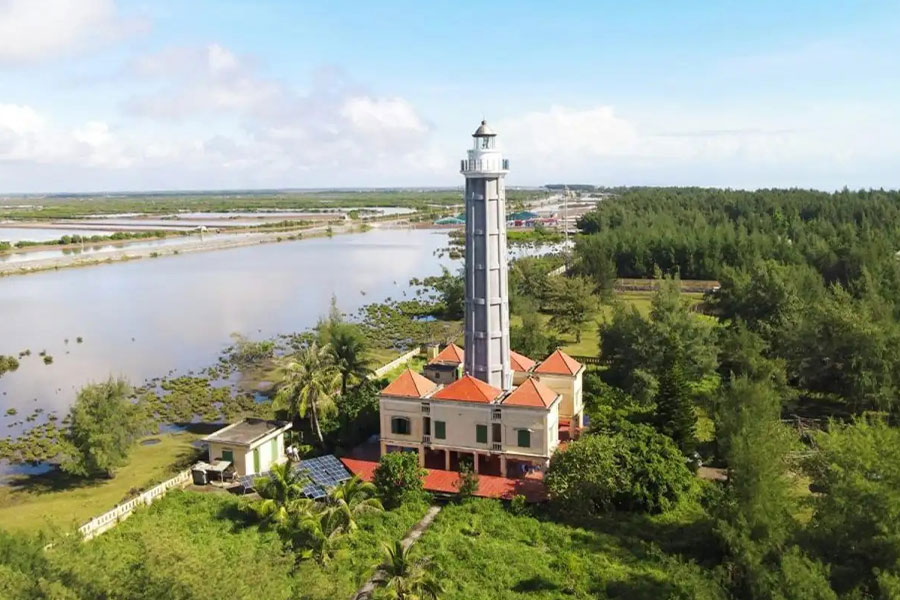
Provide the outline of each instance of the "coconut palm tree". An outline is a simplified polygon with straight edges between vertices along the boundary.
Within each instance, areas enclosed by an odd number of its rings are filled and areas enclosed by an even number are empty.
[[[304,498],[303,489],[310,481],[304,474],[299,472],[288,463],[274,465],[267,476],[256,478],[254,482],[254,488],[261,497],[260,501],[251,504],[251,508],[258,518],[265,521],[271,521],[279,523],[285,521],[291,511],[301,510],[309,501]]]
[[[402,541],[395,541],[393,545],[384,547],[385,560],[382,566],[385,576],[383,587],[379,597],[395,600],[437,600],[443,589],[439,579],[429,570],[430,558],[412,559],[409,547],[403,545]]]
[[[329,346],[320,347],[314,341],[284,361],[280,369],[284,379],[275,396],[275,405],[279,408],[286,408],[295,420],[309,415],[312,428],[319,440],[320,444],[324,444],[320,423],[320,414],[325,414],[334,407],[334,394],[340,379],[340,373],[332,362]]]
[[[332,327],[329,344],[331,357],[341,376],[341,396],[346,395],[348,387],[351,381],[362,381],[371,373],[366,356],[367,347],[365,339],[359,331],[352,325],[343,323]]]
[[[352,479],[342,482],[330,490],[327,501],[339,514],[343,515],[347,530],[352,531],[357,529],[356,517],[367,512],[379,512],[384,510],[382,503],[375,497],[376,489],[374,484],[363,481],[355,475]]]
[[[312,558],[324,565],[332,558],[335,542],[347,531],[345,517],[332,507],[327,505],[312,503],[303,510],[290,511],[287,519],[280,525],[280,532],[295,552],[298,559]]]

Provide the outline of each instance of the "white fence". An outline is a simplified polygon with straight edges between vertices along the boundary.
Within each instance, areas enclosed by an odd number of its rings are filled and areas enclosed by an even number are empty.
[[[138,496],[97,517],[93,518],[82,526],[78,530],[86,541],[114,527],[120,522],[124,520],[138,507],[152,504],[156,499],[160,498],[173,488],[178,487],[184,487],[191,479],[191,469],[180,472],[174,477],[152,488],[143,492]]]
[[[420,348],[415,348],[377,369],[373,373],[373,377],[380,377],[397,367],[406,363],[421,352]]]
[[[548,273],[548,276],[556,276],[564,274],[567,270],[567,266],[565,265],[561,265],[561,266],[553,270]]]

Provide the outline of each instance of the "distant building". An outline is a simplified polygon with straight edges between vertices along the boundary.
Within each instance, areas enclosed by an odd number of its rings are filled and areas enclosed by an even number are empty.
[[[433,223],[436,225],[464,225],[465,221],[457,217],[446,217],[438,219]]]
[[[518,211],[510,214],[506,216],[507,222],[512,221],[527,221],[540,218],[539,214],[529,211]]]
[[[545,467],[561,440],[561,430],[568,436],[578,434],[583,424],[582,379],[584,366],[559,350],[539,363],[510,349],[507,269],[505,176],[509,167],[496,145],[496,134],[483,122],[473,135],[474,145],[460,165],[466,179],[465,246],[465,279],[466,283],[464,349],[450,343],[431,359],[420,374],[408,369],[382,391],[380,399],[381,453],[403,449],[416,450],[423,466],[430,462],[446,470],[457,469],[461,459],[471,459],[476,472],[488,472],[511,477],[530,469]]]

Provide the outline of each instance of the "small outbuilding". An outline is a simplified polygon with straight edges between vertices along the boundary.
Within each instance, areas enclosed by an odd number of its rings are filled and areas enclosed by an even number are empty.
[[[268,472],[273,465],[286,461],[284,434],[293,426],[290,422],[252,418],[246,418],[242,421],[229,425],[203,439],[209,446],[209,464],[227,462],[233,465],[235,475],[239,477]]]

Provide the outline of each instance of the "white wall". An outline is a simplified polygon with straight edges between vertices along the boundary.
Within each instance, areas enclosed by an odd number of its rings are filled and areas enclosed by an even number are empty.
[[[544,384],[552,390],[562,396],[559,409],[559,417],[566,419],[570,419],[583,410],[583,401],[582,392],[584,367],[574,376],[547,374],[539,374],[538,378],[540,382]]]
[[[501,407],[503,405],[432,400],[424,399],[431,405],[428,415],[421,411],[421,399],[380,398],[381,440],[389,445],[402,446],[419,446],[423,441],[423,421],[426,416],[431,418],[431,447],[491,452],[493,427],[492,410],[501,409],[501,435],[502,451],[511,454],[549,457],[558,444],[558,402],[549,410],[514,407]],[[399,435],[391,432],[391,421],[392,417],[405,417],[410,419],[410,435]],[[531,429],[531,447],[524,448],[518,446],[517,429]],[[439,440],[435,435],[435,421],[444,421],[446,437]],[[477,424],[487,427],[487,440],[483,443],[477,442]]]
[[[527,379],[528,379],[531,374],[529,372],[513,371],[513,385],[518,386],[522,383]]]
[[[253,449],[258,447],[260,456],[260,473],[270,470],[272,465],[283,461],[285,457],[284,448],[284,431],[274,432],[254,443],[252,447],[213,442],[209,442],[209,462],[214,462],[222,459],[224,450],[232,450],[234,459],[234,467],[237,476],[242,476],[255,474]],[[276,439],[276,452],[272,454],[271,439]]]
[[[382,397],[380,401],[380,427],[381,439],[395,445],[401,445],[405,443],[419,444],[423,441],[421,399],[401,399]],[[410,421],[410,435],[393,434],[391,430],[391,417],[407,417]]]
[[[558,433],[557,428],[559,403],[557,402],[549,411],[541,409],[533,409],[522,407],[503,407],[502,412],[502,447],[504,452],[522,455],[532,455],[544,457],[549,457],[558,443]],[[531,444],[529,448],[518,447],[518,432],[521,428],[531,430]]]

